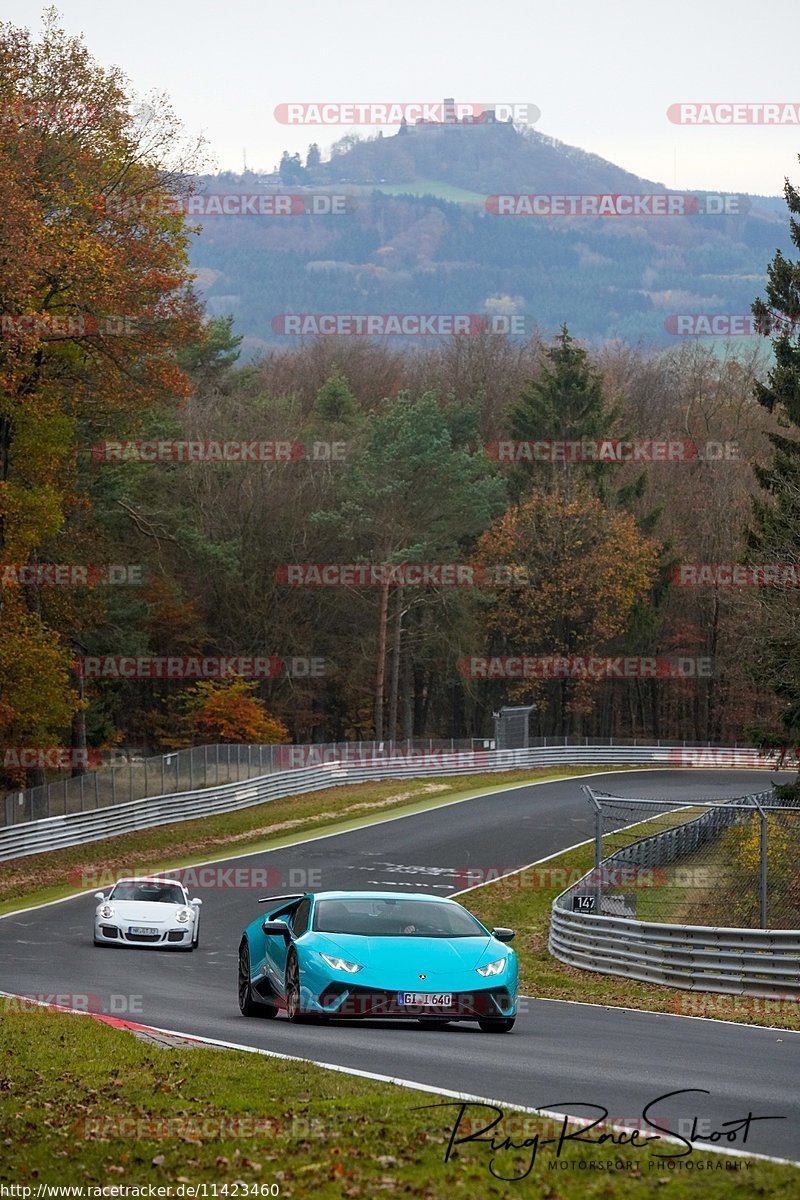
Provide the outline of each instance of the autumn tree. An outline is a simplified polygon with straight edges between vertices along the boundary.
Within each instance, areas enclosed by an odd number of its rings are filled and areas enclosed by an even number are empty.
[[[202,336],[197,303],[192,293],[181,205],[169,200],[185,190],[185,159],[166,160],[179,143],[177,125],[164,102],[151,107],[144,119],[136,115],[123,76],[94,63],[82,41],[59,30],[51,9],[38,42],[26,30],[0,23],[0,327],[0,565],[26,564],[66,534],[71,516],[83,506],[77,468],[79,449],[96,433],[114,434],[128,417],[186,394],[187,382],[174,356],[181,346]],[[2,672],[3,700],[12,711],[13,737],[52,745],[81,703],[67,673],[80,633],[80,615],[51,626],[43,620],[36,588],[0,589],[0,643],[5,660],[29,663],[41,685],[34,690],[35,711],[14,682],[14,671]]]
[[[509,508],[479,540],[476,552],[480,562],[512,567],[522,585],[497,587],[490,593],[485,622],[491,651],[497,654],[591,657],[606,654],[608,645],[624,631],[634,605],[647,591],[654,580],[659,547],[640,534],[631,514],[607,509],[584,485],[581,494],[567,496],[558,490],[534,491],[517,506]],[[551,709],[559,733],[569,733],[574,717],[590,712],[597,682],[589,678],[566,678],[549,685],[532,680],[509,689],[514,699],[542,701]]]
[[[173,732],[164,734],[163,744],[175,748],[198,744],[234,743],[245,744],[284,744],[289,740],[287,728],[266,710],[266,706],[254,695],[258,683],[241,679],[231,679],[219,682],[201,681],[175,698],[171,705]]]

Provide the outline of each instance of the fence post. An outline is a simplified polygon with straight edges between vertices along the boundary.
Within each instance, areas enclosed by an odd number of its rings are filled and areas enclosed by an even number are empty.
[[[757,795],[751,797],[758,809],[760,824],[760,896],[759,900],[760,920],[760,928],[766,930],[768,926],[767,860],[768,848],[768,838],[767,815]]]
[[[603,856],[602,837],[602,809],[591,788],[585,784],[581,789],[595,807],[595,832],[594,875],[595,913],[601,916],[602,894],[601,871],[601,864]]]
[[[598,915],[602,915],[602,869],[601,865],[603,856],[602,842],[603,838],[602,829],[602,810],[598,804],[595,819],[595,911]]]

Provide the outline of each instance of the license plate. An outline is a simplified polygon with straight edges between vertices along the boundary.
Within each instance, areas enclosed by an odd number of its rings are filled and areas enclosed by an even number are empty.
[[[452,993],[433,993],[411,992],[400,992],[398,998],[399,1005],[418,1006],[443,1007],[448,1007],[452,1005]]]
[[[140,935],[157,935],[159,931],[156,927],[147,927],[131,926],[127,929],[129,934]]]

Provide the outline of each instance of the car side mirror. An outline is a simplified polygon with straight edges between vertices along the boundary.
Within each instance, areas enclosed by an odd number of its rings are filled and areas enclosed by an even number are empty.
[[[201,906],[203,902],[201,898],[197,898],[190,901],[190,905],[195,906]]]
[[[288,939],[290,935],[290,931],[288,926],[285,922],[277,920],[271,920],[267,919],[262,924],[262,929],[265,934],[272,936],[282,936]]]
[[[492,936],[497,940],[504,943],[511,942],[515,936],[515,931],[509,928],[502,927],[498,927],[492,930]]]
[[[94,898],[98,901],[101,902],[105,900],[105,894],[100,891],[94,894]]]

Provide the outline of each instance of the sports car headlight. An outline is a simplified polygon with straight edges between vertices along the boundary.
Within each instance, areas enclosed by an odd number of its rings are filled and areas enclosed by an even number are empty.
[[[177,921],[181,923],[187,922],[190,918],[192,914],[190,909],[185,908],[178,910],[177,917]]]
[[[100,909],[100,914],[102,917],[107,919],[112,917],[114,914],[114,910],[113,906],[108,904],[104,904]]]
[[[350,974],[354,974],[361,970],[362,966],[347,960],[320,952],[322,957],[329,966],[335,970],[342,971]]]
[[[478,974],[484,977],[500,975],[505,968],[507,961],[507,957],[503,957],[476,969]]]

